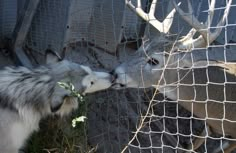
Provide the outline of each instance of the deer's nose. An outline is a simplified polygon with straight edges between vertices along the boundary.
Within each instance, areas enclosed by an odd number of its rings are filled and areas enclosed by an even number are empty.
[[[115,83],[115,81],[118,77],[118,74],[114,71],[116,70],[112,70],[110,73],[112,77],[110,78],[112,78],[111,81],[113,83]]]

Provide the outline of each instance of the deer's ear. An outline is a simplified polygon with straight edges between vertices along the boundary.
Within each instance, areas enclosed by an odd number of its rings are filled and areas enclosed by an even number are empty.
[[[56,63],[62,60],[62,59],[58,53],[51,50],[52,49],[47,49],[45,52],[46,60],[46,64],[51,64]]]

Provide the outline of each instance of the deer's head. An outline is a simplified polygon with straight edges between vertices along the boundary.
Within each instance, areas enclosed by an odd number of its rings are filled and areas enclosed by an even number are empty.
[[[125,87],[132,88],[145,88],[150,87],[159,83],[161,78],[163,74],[164,69],[172,68],[176,68],[177,64],[179,64],[178,58],[179,53],[187,52],[191,52],[192,48],[200,48],[207,47],[220,35],[221,31],[229,12],[230,7],[232,0],[227,3],[226,8],[222,17],[218,24],[216,29],[212,32],[210,28],[214,16],[215,0],[212,0],[209,6],[209,10],[208,17],[205,23],[201,23],[197,18],[191,15],[193,11],[190,0],[188,0],[188,8],[189,12],[185,13],[179,6],[181,4],[176,4],[175,0],[172,0],[173,10],[167,15],[166,19],[162,23],[155,18],[154,14],[157,2],[157,0],[153,0],[150,7],[149,12],[143,11],[141,4],[141,0],[137,0],[137,7],[132,4],[131,0],[126,0],[126,3],[129,8],[143,19],[145,20],[160,32],[161,34],[147,41],[143,41],[142,45],[137,51],[136,55],[132,57],[129,61],[123,63],[116,68],[113,73],[116,79],[114,82],[114,87],[117,88]],[[183,20],[187,22],[192,28],[187,34],[179,39],[177,37],[173,38],[173,37],[169,35],[169,31],[172,24],[173,18],[176,11],[179,13]],[[185,60],[181,61],[181,66],[185,67],[188,66],[189,60],[183,61]],[[176,76],[167,76],[170,78]]]

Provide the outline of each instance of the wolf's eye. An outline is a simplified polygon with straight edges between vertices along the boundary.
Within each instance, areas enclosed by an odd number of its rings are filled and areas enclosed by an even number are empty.
[[[91,85],[95,84],[93,83],[95,82],[91,81]]]
[[[149,64],[154,66],[159,64],[159,61],[157,59],[151,58],[146,62]]]

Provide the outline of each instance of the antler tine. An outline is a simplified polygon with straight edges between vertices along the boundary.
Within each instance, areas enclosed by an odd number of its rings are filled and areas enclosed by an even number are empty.
[[[157,0],[153,0],[150,7],[149,15],[150,15],[154,16],[155,14],[156,7],[157,3]]]
[[[141,4],[141,0],[137,0],[137,6],[138,8],[142,8]]]
[[[133,5],[131,1],[132,0],[126,0],[126,4],[132,11],[136,13],[145,20],[144,18],[147,18],[143,16],[146,16],[144,14],[146,13],[144,12],[143,12],[142,8],[140,11],[138,8],[141,8],[141,4],[140,0],[138,0],[137,8]]]
[[[222,26],[223,26],[228,15],[232,0],[229,0],[226,6],[226,8],[224,12],[224,14],[220,21],[217,25],[218,28],[213,32],[210,31],[210,26],[211,26],[214,14],[215,2],[215,0],[212,0],[210,5],[209,8],[208,18],[206,22],[204,24],[199,22],[196,18],[197,17],[193,16],[185,15],[188,13],[186,13],[180,8],[179,8],[175,2],[175,0],[172,0],[173,4],[176,10],[186,22],[196,30],[194,33],[191,32],[188,33],[183,39],[179,40],[178,48],[181,49],[185,49],[183,50],[189,49],[195,47],[203,47],[213,42],[220,34],[222,30]],[[200,37],[199,35],[198,38],[194,39],[189,37],[191,33],[193,34],[192,37],[193,37],[196,32],[196,31],[200,33]],[[189,0],[188,1],[188,8],[190,13],[192,11],[192,7],[189,1]]]
[[[215,4],[215,0],[212,0],[210,6],[209,5],[209,10],[208,19],[205,24],[206,26],[210,27],[211,24],[213,19],[214,13]]]
[[[229,0],[226,6],[226,10],[225,8],[224,14],[221,19],[219,23],[218,22],[217,27],[221,27],[219,28],[217,28],[214,33],[210,34],[213,35],[209,38],[212,38],[208,41],[212,42],[219,36],[222,30],[222,27],[225,23],[227,17],[229,13],[231,4],[232,4],[232,0]]]
[[[205,39],[207,40],[207,36],[205,32],[201,30],[206,29],[208,28],[204,25],[205,24],[200,23],[194,15],[193,16],[192,14],[190,18],[190,13],[191,15],[193,12],[192,6],[190,2],[188,1],[190,0],[186,1],[188,2],[188,7],[189,11],[190,12],[186,13],[178,6],[177,5],[175,1],[173,0],[173,3],[176,10],[180,15],[187,23],[198,31],[204,38]]]
[[[174,10],[173,8],[169,14],[168,14],[163,22],[163,25],[165,29],[165,31],[169,32],[169,28],[170,29],[173,22],[174,16],[176,12],[176,11],[175,7]],[[179,6],[181,3],[180,1],[177,5]]]
[[[192,37],[196,34],[197,30],[193,28],[188,32],[188,34],[178,41],[181,42],[182,42],[192,39]]]
[[[144,12],[141,6],[141,0],[137,0],[137,7],[136,7],[132,4],[131,0],[126,0],[126,5],[134,12],[138,15],[144,20],[146,21],[154,27],[159,31],[162,33],[168,33],[172,24],[174,15],[176,11],[173,9],[168,15],[163,22],[158,21],[155,17],[154,15],[155,13],[157,2],[157,0],[153,0],[151,4],[150,9],[148,13]],[[181,3],[177,4],[180,5],[180,4]]]

